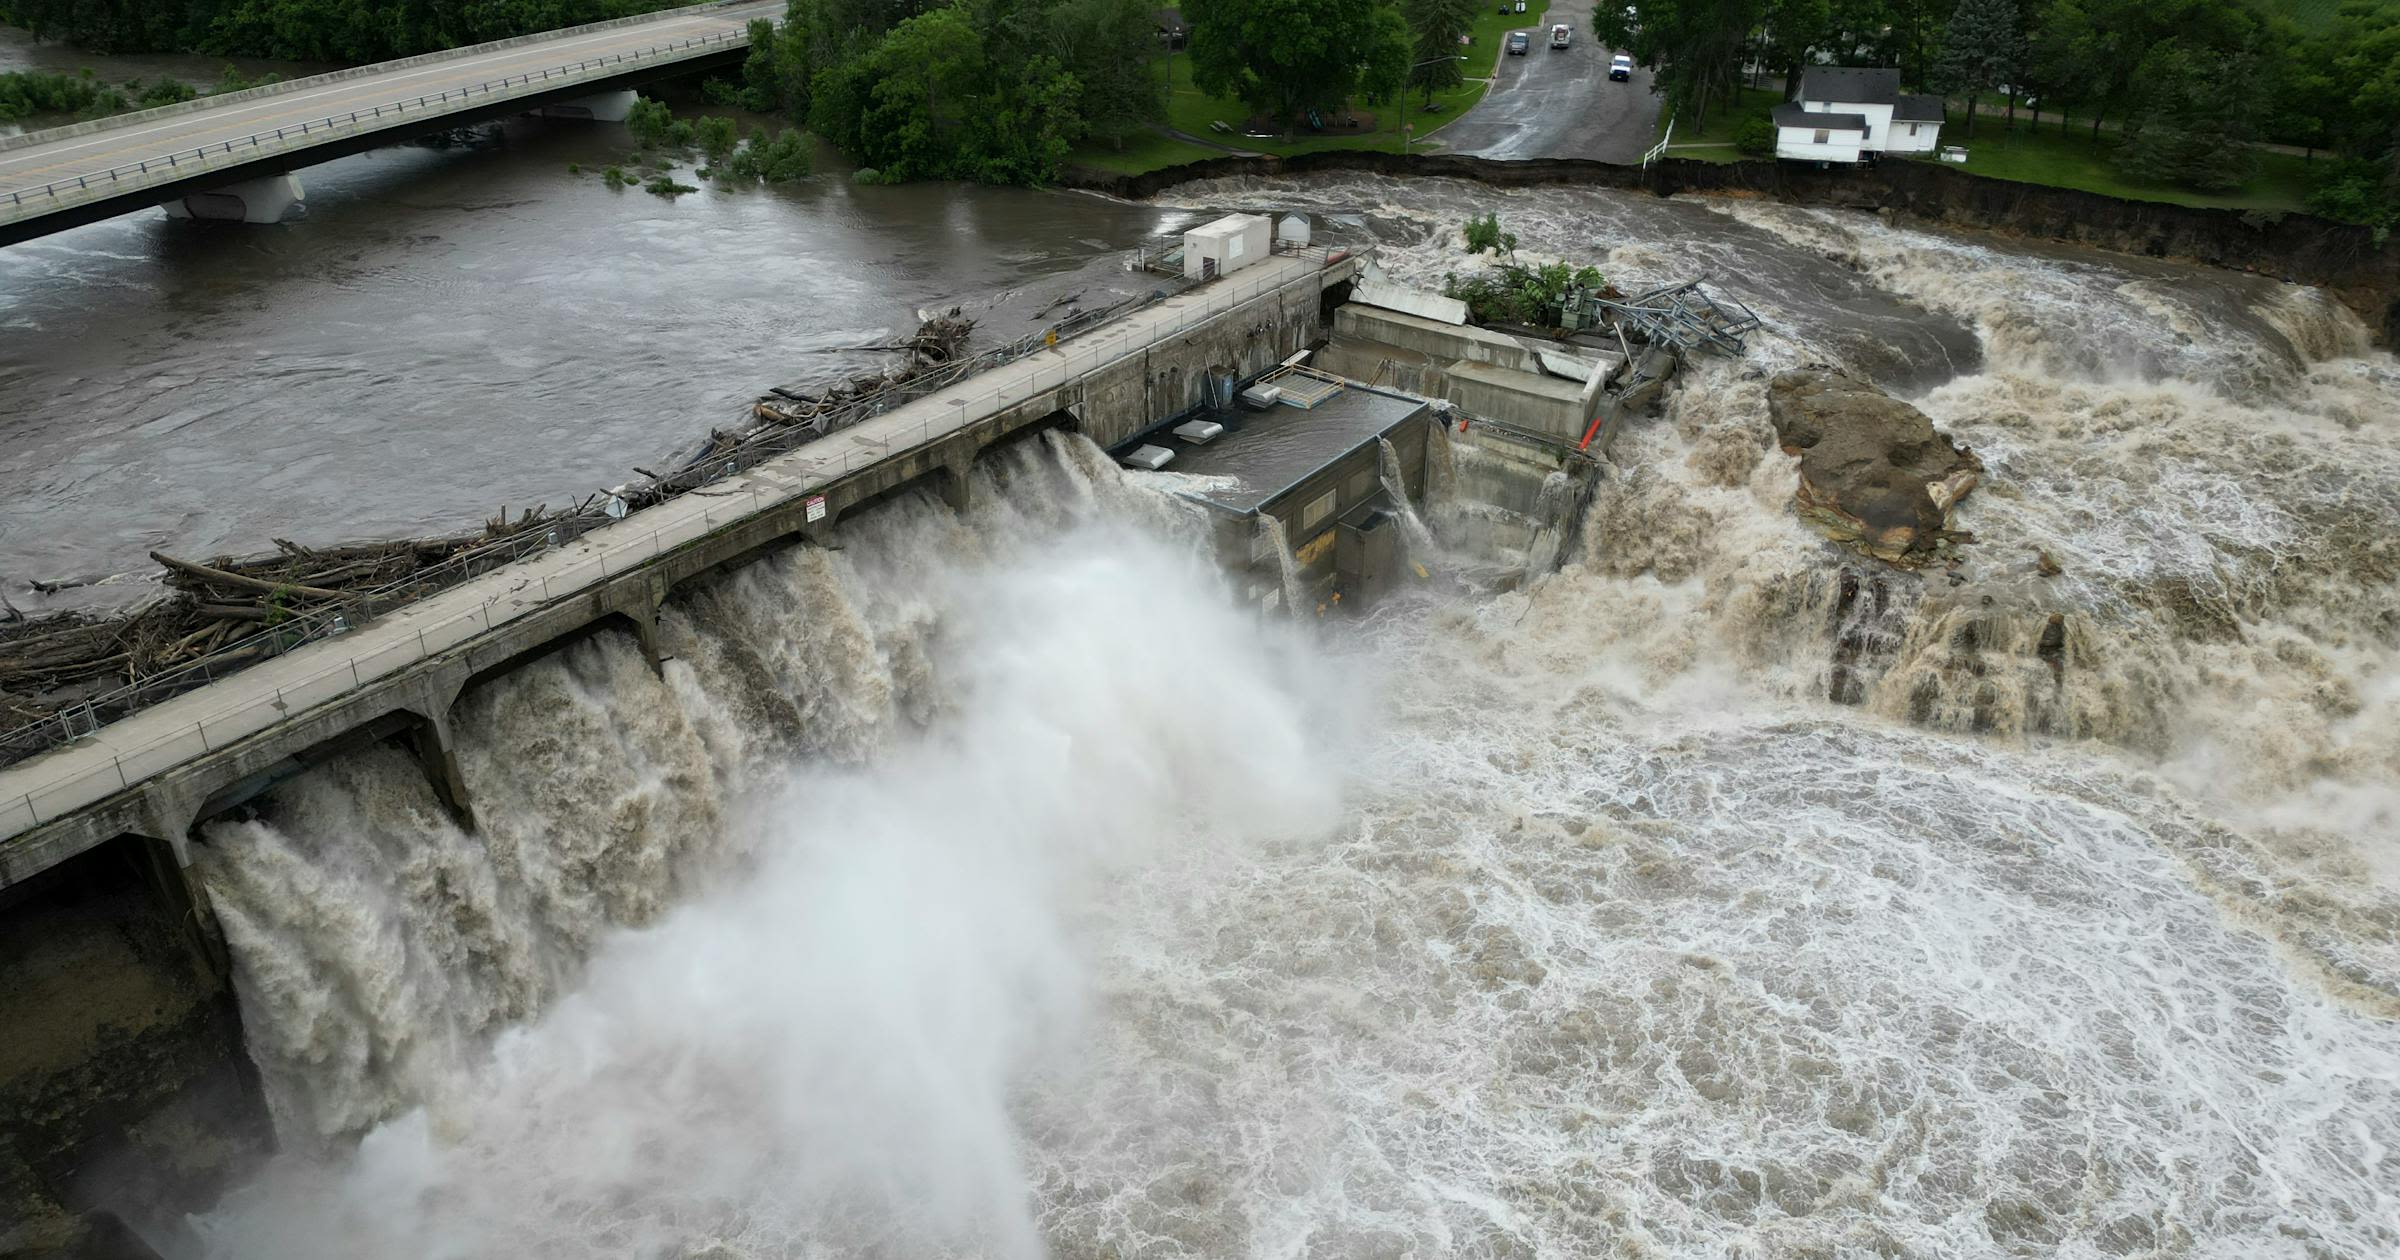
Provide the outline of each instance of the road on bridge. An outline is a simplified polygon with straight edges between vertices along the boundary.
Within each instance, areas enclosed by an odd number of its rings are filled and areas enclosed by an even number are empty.
[[[213,146],[351,111],[360,111],[597,58],[632,53],[669,42],[739,32],[754,18],[781,18],[785,5],[779,0],[660,14],[655,21],[629,23],[601,30],[533,39],[504,48],[361,74],[328,82],[296,81],[292,90],[81,134],[72,134],[0,153],[0,197],[60,180]],[[306,151],[294,154],[295,165],[306,165]]]
[[[1622,163],[1635,163],[1654,142],[1660,99],[1651,92],[1652,72],[1637,66],[1630,82],[1612,82],[1606,73],[1613,50],[1589,36],[1587,5],[1554,8],[1526,27],[1533,44],[1526,56],[1500,56],[1494,85],[1471,111],[1434,135],[1445,152],[1498,159],[1585,158]],[[1575,39],[1567,50],[1554,50],[1548,46],[1548,28],[1554,21],[1568,21],[1576,27]]]

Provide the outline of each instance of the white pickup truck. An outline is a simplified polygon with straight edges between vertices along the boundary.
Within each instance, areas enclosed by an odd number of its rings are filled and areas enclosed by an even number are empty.
[[[1550,29],[1550,47],[1554,50],[1562,50],[1568,48],[1571,41],[1572,29],[1569,24],[1554,24]]]

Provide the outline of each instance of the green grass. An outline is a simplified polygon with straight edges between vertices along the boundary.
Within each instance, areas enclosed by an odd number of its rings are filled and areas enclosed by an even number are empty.
[[[1163,135],[1145,134],[1128,138],[1120,150],[1102,142],[1089,143],[1076,149],[1069,157],[1070,162],[1077,165],[1126,174],[1136,174],[1223,155],[1221,150],[1197,146]]]
[[[1706,161],[1727,162],[1742,160],[1746,156],[1730,146],[1735,132],[1741,123],[1754,116],[1763,117],[1782,100],[1781,88],[1757,88],[1737,87],[1734,101],[1713,108],[1703,125],[1694,126],[1685,121],[1677,121],[1668,156]],[[1662,110],[1657,133],[1664,136],[1668,120]],[[1718,146],[1687,149],[1685,145]]]
[[[2107,133],[2095,142],[2086,128],[2062,136],[2053,123],[2036,135],[2023,128],[2011,134],[1990,123],[1982,124],[1973,140],[1964,138],[1962,120],[1955,118],[1943,129],[1942,144],[1965,146],[1970,156],[1963,169],[1992,177],[2078,189],[2128,199],[2206,207],[2292,211],[2300,210],[2307,187],[2307,163],[2297,155],[2259,152],[2256,172],[2244,188],[2225,194],[2200,193],[2170,185],[2135,179],[2118,171],[2115,161],[2116,137]]]

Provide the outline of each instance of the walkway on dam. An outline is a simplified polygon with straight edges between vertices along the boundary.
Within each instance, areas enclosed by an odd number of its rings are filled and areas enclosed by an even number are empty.
[[[1051,405],[1058,391],[1247,304],[1290,287],[1349,275],[1340,255],[1317,249],[1282,255],[1121,317],[1075,339],[999,366],[563,544],[413,604],[342,635],[308,644],[105,726],[89,737],[0,770],[0,887],[6,887],[108,838],[37,829],[443,653],[557,602],[594,588],[721,529],[804,500],[837,481],[1032,403]]]
[[[15,242],[147,202],[153,205],[192,188],[256,177],[264,168],[285,172],[336,156],[519,107],[614,89],[685,62],[722,58],[747,48],[749,20],[783,16],[782,0],[735,0],[550,32],[325,74],[0,140],[0,243]]]

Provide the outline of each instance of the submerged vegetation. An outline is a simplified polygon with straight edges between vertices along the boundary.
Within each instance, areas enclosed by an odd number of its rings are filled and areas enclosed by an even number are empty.
[[[789,127],[772,132],[758,125],[743,137],[734,118],[708,115],[693,120],[677,119],[665,103],[644,96],[636,101],[625,123],[639,147],[638,165],[649,178],[645,181],[628,176],[621,166],[607,166],[601,177],[614,189],[639,181],[648,192],[671,198],[698,188],[676,182],[669,173],[677,160],[689,161],[695,149],[705,164],[694,167],[696,177],[721,184],[761,182],[779,184],[795,182],[812,174],[813,163],[806,135]]]

